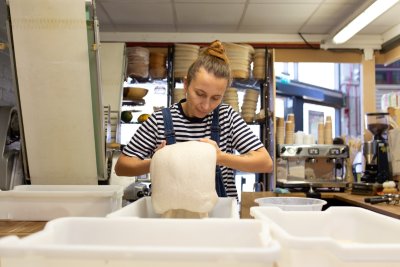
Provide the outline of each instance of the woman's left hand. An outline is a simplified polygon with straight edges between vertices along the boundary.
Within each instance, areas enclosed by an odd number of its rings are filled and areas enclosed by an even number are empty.
[[[208,138],[201,138],[199,141],[201,142],[208,143],[214,146],[216,150],[217,161],[217,165],[219,161],[219,157],[222,153],[222,152],[216,142]]]

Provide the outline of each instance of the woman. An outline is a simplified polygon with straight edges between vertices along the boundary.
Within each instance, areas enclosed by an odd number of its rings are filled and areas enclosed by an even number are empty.
[[[271,158],[261,141],[257,138],[240,116],[231,106],[222,103],[223,96],[231,81],[231,74],[228,60],[221,42],[215,40],[209,47],[202,52],[196,61],[192,64],[184,81],[184,90],[186,98],[177,103],[173,104],[170,108],[155,112],[139,128],[123,151],[115,166],[116,175],[135,176],[149,173],[151,157],[155,151],[170,143],[196,140],[209,143],[215,146],[217,154],[217,164],[220,168],[223,181],[223,191],[230,197],[238,197],[235,183],[234,170],[238,170],[247,172],[264,173],[271,172],[273,165]],[[235,156],[235,150],[241,154]],[[168,132],[172,133],[171,137]]]

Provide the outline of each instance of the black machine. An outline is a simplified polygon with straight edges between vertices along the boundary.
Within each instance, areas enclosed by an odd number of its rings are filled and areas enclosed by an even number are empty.
[[[373,141],[368,142],[364,143],[363,152],[365,160],[365,170],[364,174],[361,178],[361,181],[365,183],[379,183],[381,184],[390,179],[388,152],[387,134],[386,133],[389,127],[388,117],[390,113],[366,113],[365,117],[365,121],[366,127],[374,136]]]

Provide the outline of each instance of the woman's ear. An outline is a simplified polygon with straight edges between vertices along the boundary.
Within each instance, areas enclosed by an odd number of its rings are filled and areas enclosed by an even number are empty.
[[[183,82],[184,88],[183,88],[184,90],[185,98],[187,98],[188,90],[188,81],[186,75],[183,80]]]
[[[183,80],[184,88],[187,89],[188,85],[188,83],[187,76],[184,76]]]

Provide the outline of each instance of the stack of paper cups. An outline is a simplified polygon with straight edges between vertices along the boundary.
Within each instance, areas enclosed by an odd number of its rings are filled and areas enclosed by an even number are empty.
[[[284,144],[285,131],[284,118],[278,117],[277,116],[277,121],[276,126],[277,124],[276,131],[276,136],[277,144]]]
[[[321,121],[318,125],[318,138],[317,143],[320,144],[324,144],[325,140],[324,139],[324,123],[322,122]]]
[[[287,116],[287,121],[291,121],[293,124],[293,131],[295,128],[295,118],[293,113],[289,113]]]
[[[305,134],[301,131],[297,131],[294,135],[294,143],[297,144],[302,144],[304,143],[303,139],[304,141],[304,136]]]
[[[333,143],[332,132],[332,122],[330,118],[330,116],[327,116],[324,128],[324,143],[327,144],[331,144]]]
[[[314,136],[310,134],[305,134],[303,138],[303,143],[306,144],[314,144]]]
[[[285,144],[293,144],[294,142],[294,123],[291,121],[286,121],[285,130]]]

